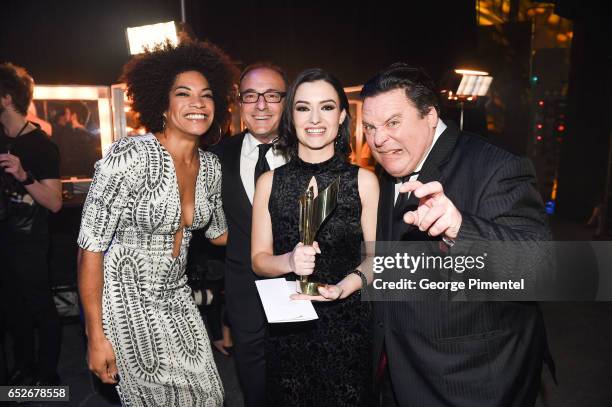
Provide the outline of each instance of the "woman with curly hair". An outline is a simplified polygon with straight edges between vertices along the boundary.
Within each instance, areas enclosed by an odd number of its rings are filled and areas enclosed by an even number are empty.
[[[252,234],[252,262],[254,272],[263,277],[286,277],[291,281],[302,275],[313,275],[314,280],[324,284],[317,296],[295,295],[295,299],[316,300],[315,307],[319,318],[313,321],[270,325],[266,343],[267,393],[269,407],[310,406],[342,406],[353,407],[373,405],[370,392],[371,325],[368,304],[360,300],[360,290],[366,277],[361,271],[361,242],[375,240],[378,184],[375,174],[348,163],[350,130],[349,103],[340,82],[332,75],[320,69],[312,69],[301,72],[289,89],[281,121],[278,146],[292,157],[289,163],[272,171],[264,173],[258,180],[254,196]],[[309,188],[320,191],[339,179],[337,205],[320,228],[313,246],[300,243],[299,224],[299,197]]]
[[[115,383],[123,404],[129,406],[222,406],[223,390],[211,352],[207,334],[186,282],[186,255],[193,229],[206,228],[206,236],[215,244],[224,244],[227,236],[225,219],[220,200],[221,175],[219,162],[215,156],[198,148],[200,138],[216,132],[217,125],[227,117],[228,96],[237,73],[226,54],[212,44],[192,41],[173,46],[167,44],[135,57],[125,65],[122,78],[125,82],[135,110],[150,134],[124,138],[113,144],[104,158],[97,163],[94,178],[84,206],[78,242],[80,247],[79,288],[86,323],[89,368],[105,383]]]

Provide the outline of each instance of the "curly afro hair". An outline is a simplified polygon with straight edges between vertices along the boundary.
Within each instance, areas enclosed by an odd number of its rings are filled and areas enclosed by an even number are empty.
[[[228,107],[234,86],[239,72],[226,53],[212,43],[193,40],[183,42],[176,46],[168,43],[156,47],[132,58],[124,67],[120,80],[127,84],[127,95],[132,99],[132,107],[139,115],[140,122],[144,125],[149,132],[155,133],[163,130],[164,125],[162,116],[169,106],[169,93],[177,75],[189,71],[196,71],[202,74],[207,80],[212,90],[215,107],[214,120],[221,128],[229,119]]]

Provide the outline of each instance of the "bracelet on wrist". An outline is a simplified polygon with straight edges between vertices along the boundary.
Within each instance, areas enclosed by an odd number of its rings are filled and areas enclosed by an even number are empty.
[[[21,183],[21,185],[25,186],[33,184],[36,180],[33,175],[32,172],[28,171],[26,171],[26,177],[23,181],[19,182]]]
[[[351,272],[352,274],[356,274],[361,280],[361,288],[362,290],[367,287],[367,280],[365,276],[361,270],[356,269]]]

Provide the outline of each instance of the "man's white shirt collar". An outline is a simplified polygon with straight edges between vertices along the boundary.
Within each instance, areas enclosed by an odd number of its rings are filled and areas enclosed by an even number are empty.
[[[259,156],[258,145],[263,144],[258,140],[249,132],[246,132],[241,147],[240,166],[240,174],[245,190],[250,201],[253,202],[254,190],[254,177],[255,167]],[[285,164],[286,160],[281,151],[274,148],[270,148],[265,157],[268,162],[269,168],[273,170]]]
[[[447,125],[440,119],[438,119],[438,120],[432,143],[428,151],[425,156],[414,171],[415,172],[420,172],[424,163],[427,159],[429,155],[440,136],[444,131],[447,127]]]
[[[257,150],[258,145],[262,144],[259,140],[254,137],[251,133],[247,132],[245,135],[245,139],[243,143],[242,153],[249,156],[253,154],[255,150]]]

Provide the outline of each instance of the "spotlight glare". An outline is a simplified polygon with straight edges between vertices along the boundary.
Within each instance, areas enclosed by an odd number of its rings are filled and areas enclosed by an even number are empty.
[[[174,21],[136,27],[128,27],[126,31],[131,56],[142,53],[148,48],[149,49],[169,41],[174,45],[178,45],[178,38]]]

